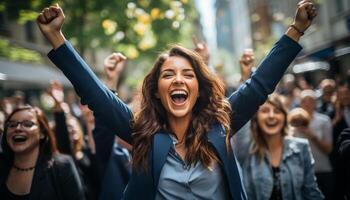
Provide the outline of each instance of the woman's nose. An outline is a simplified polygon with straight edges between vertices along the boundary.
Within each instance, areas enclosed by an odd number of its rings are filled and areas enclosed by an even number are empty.
[[[179,84],[183,84],[184,83],[183,76],[181,74],[177,74],[175,77],[174,81],[172,82]]]
[[[268,114],[269,117],[274,117],[275,113],[274,111],[270,111]]]

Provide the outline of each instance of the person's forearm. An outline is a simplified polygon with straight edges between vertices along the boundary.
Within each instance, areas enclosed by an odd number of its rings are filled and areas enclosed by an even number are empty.
[[[58,150],[62,153],[70,155],[72,155],[72,148],[69,137],[69,134],[66,121],[66,116],[64,112],[62,111],[60,112],[54,112],[55,128],[55,133]]]
[[[64,44],[65,40],[65,38],[62,32],[60,31],[58,32],[45,33],[45,36],[51,45],[52,45],[53,49],[57,49],[59,47],[63,44]]]
[[[247,74],[242,74],[240,82],[242,83],[249,79],[251,75],[251,73]]]
[[[111,90],[116,91],[117,90],[117,86],[118,78],[114,80],[107,80],[106,82],[106,86]]]
[[[332,145],[326,141],[322,141],[324,140],[318,138],[315,136],[310,139],[323,153],[328,154],[332,151]]]
[[[289,27],[285,33],[285,35],[286,35],[290,38],[297,42],[299,42],[301,35],[298,31],[291,27]]]

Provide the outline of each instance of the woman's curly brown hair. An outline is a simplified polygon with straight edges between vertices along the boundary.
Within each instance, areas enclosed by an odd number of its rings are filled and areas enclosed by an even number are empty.
[[[143,81],[142,89],[141,110],[135,114],[134,123],[133,144],[133,166],[137,169],[147,169],[147,162],[154,134],[160,130],[171,133],[167,119],[166,112],[160,100],[155,95],[158,90],[158,81],[160,74],[161,67],[168,57],[175,56],[182,57],[189,61],[195,72],[199,85],[199,96],[192,111],[192,117],[185,140],[185,144],[187,151],[185,158],[186,163],[190,165],[200,161],[206,167],[210,167],[211,161],[219,161],[214,150],[209,143],[207,134],[211,126],[215,123],[219,123],[224,126],[226,133],[226,144],[229,148],[230,130],[230,119],[231,107],[224,95],[224,85],[218,76],[210,72],[200,56],[195,52],[180,46],[173,46],[168,53],[160,55],[156,61],[153,67]]]

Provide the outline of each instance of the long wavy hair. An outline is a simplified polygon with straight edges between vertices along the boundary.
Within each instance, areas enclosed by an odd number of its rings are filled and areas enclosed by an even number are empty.
[[[160,71],[163,64],[169,57],[175,56],[182,57],[189,61],[195,72],[199,85],[199,96],[192,110],[192,118],[185,139],[185,146],[187,150],[185,158],[186,163],[190,165],[200,161],[206,167],[210,167],[211,161],[219,161],[213,148],[209,145],[207,134],[211,126],[215,123],[219,123],[224,126],[226,133],[226,146],[229,147],[230,133],[230,117],[231,107],[224,95],[224,84],[215,74],[211,73],[198,53],[183,47],[175,45],[170,49],[168,53],[161,54],[156,61],[153,67],[144,80],[142,85],[141,110],[135,114],[134,122],[133,145],[133,167],[137,169],[147,169],[147,159],[153,142],[152,139],[155,133],[160,130],[168,132],[171,132],[167,119],[166,111],[161,102],[155,95],[158,90],[158,80],[160,75]]]
[[[265,152],[267,149],[267,143],[258,121],[257,113],[256,113],[251,120],[251,128],[253,139],[252,144],[252,148],[250,152],[250,153],[255,154],[262,160],[265,156]],[[283,127],[281,133],[282,137],[283,137],[287,136],[288,132],[288,125],[287,116],[288,112],[286,107],[284,106],[281,95],[275,94],[271,94],[268,98],[266,102],[267,103],[269,103],[283,113],[285,119]]]
[[[6,159],[8,164],[12,165],[14,158],[14,153],[13,151],[8,144],[6,139],[7,135],[8,127],[8,122],[10,121],[14,114],[25,111],[32,112],[34,113],[37,119],[39,126],[40,132],[43,133],[44,137],[43,139],[40,139],[39,147],[40,155],[43,155],[48,158],[51,158],[53,155],[58,153],[57,145],[56,144],[56,140],[53,131],[50,129],[48,121],[44,113],[41,109],[37,107],[33,107],[29,105],[24,105],[26,106],[21,106],[15,109],[7,118],[5,122],[4,133],[1,145],[2,145],[4,158]]]

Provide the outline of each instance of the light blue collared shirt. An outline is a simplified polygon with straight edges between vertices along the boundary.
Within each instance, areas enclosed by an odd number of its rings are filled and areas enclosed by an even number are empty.
[[[197,162],[196,164],[191,166],[187,165],[175,151],[175,146],[177,143],[177,139],[170,135],[173,141],[173,146],[170,150],[165,163],[163,167],[160,175],[156,198],[156,200],[171,199],[184,199],[188,200],[197,199],[210,199],[221,200],[228,199],[229,195],[226,180],[225,182],[223,172],[218,163],[213,163],[213,167],[209,169],[204,167],[201,162]]]

